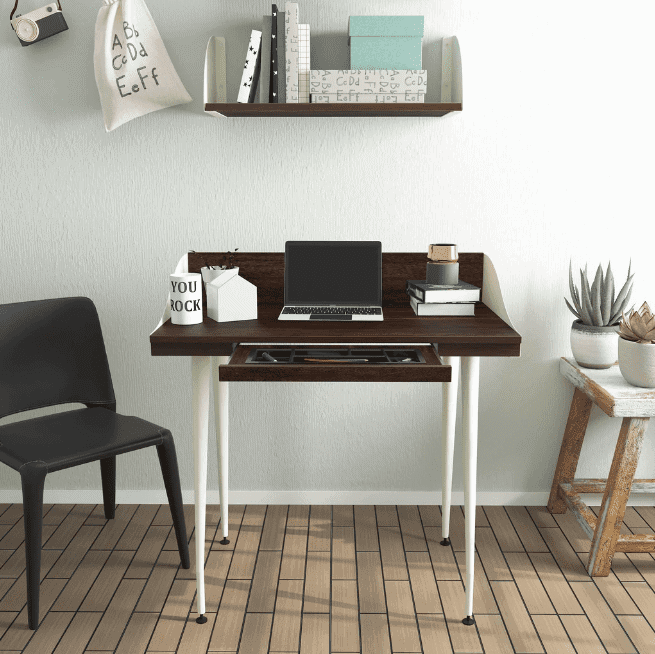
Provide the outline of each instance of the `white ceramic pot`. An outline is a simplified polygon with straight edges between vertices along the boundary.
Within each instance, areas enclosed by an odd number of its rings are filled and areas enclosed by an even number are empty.
[[[618,356],[618,325],[614,325],[601,327],[585,325],[579,319],[572,323],[570,342],[573,355],[577,363],[582,367],[598,369],[609,368],[617,362]]]
[[[639,343],[619,338],[618,349],[618,356],[620,372],[629,384],[636,386],[646,388],[655,388],[655,344],[647,343]]]

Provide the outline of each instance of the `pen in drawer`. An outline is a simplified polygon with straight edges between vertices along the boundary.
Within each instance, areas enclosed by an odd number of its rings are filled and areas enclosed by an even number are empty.
[[[308,358],[304,358],[304,362],[310,362],[333,363],[363,363],[368,362],[368,359],[330,359]]]

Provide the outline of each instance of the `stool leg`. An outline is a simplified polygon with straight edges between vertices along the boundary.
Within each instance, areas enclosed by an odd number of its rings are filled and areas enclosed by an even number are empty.
[[[564,482],[569,482],[573,481],[591,410],[592,400],[580,389],[576,388],[572,400],[566,427],[555,472],[547,508],[552,513],[565,513],[567,508],[564,500],[559,497],[559,483]]]
[[[632,484],[636,470],[644,434],[648,423],[648,418],[627,418],[623,420],[597,521],[595,532],[592,540],[587,570],[591,576],[608,576]]]

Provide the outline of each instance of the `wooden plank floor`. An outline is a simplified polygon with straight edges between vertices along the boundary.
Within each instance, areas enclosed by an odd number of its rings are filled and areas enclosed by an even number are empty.
[[[462,507],[452,507],[452,547],[441,547],[441,512],[436,506],[230,506],[230,545],[220,545],[219,508],[208,506],[205,548],[208,623],[195,624],[193,506],[185,507],[193,569],[181,570],[168,506],[120,505],[115,520],[105,522],[101,505],[51,505],[45,506],[41,593],[41,625],[37,632],[27,630],[22,505],[0,505],[0,651],[34,654],[170,653],[195,654],[207,652],[328,654],[455,653],[564,653],[655,653],[655,558],[649,554],[616,554],[610,577],[591,579],[584,570],[590,543],[571,514],[551,516],[543,507],[479,507],[476,519],[476,626],[463,626],[464,521]],[[623,533],[654,533],[655,508],[634,506],[626,511]]]

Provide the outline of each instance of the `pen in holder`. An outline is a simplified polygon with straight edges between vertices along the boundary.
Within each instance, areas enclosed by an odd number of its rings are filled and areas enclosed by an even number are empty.
[[[429,246],[428,260],[426,270],[426,283],[436,285],[457,285],[459,281],[459,267],[457,247],[455,244],[433,244]]]

